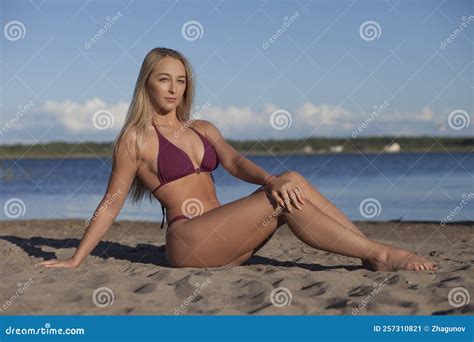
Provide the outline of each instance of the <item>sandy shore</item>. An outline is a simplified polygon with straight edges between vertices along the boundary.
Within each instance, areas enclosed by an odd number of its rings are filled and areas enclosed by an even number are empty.
[[[436,223],[362,222],[356,223],[369,237],[417,252],[438,263],[439,272],[372,272],[361,267],[359,260],[313,249],[295,238],[287,226],[281,227],[266,246],[243,266],[202,269],[187,268],[175,269],[168,265],[165,254],[164,230],[159,230],[159,223],[121,221],[115,223],[98,246],[78,269],[39,269],[32,267],[37,262],[55,257],[64,258],[71,256],[78,244],[84,228],[84,220],[29,220],[0,222],[0,252],[1,258],[0,281],[0,315],[52,315],[83,314],[106,315],[116,314],[139,315],[206,314],[229,315],[239,314],[274,315],[391,315],[472,314],[474,310],[473,300],[467,301],[474,293],[474,250],[472,240],[474,229],[472,222],[447,225],[443,227]]]

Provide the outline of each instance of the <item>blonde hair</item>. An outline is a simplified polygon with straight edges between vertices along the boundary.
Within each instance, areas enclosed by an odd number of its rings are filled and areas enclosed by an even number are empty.
[[[152,109],[159,110],[156,108],[152,108],[152,104],[146,86],[150,75],[156,63],[166,57],[172,57],[178,59],[183,63],[186,74],[186,88],[183,97],[176,110],[177,119],[182,122],[188,122],[194,97],[194,80],[192,67],[186,58],[179,52],[172,49],[162,47],[158,47],[149,51],[145,57],[140,70],[136,83],[131,103],[128,109],[124,124],[113,144],[112,153],[112,162],[114,164],[119,145],[124,136],[132,130],[136,146],[132,146],[137,153],[141,150],[144,144],[146,128],[152,124],[153,114]],[[152,199],[152,194],[140,180],[136,174],[132,182],[131,191],[132,203],[139,203],[147,193],[151,203]]]

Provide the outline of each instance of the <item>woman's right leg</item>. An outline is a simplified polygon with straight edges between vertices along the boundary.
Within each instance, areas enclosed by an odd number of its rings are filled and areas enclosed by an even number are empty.
[[[176,267],[213,267],[227,265],[240,265],[270,240],[277,228],[285,224],[284,217],[279,214],[281,209],[274,209],[266,193],[259,188],[248,196],[213,209],[187,221],[181,220],[173,224],[168,230],[166,237],[167,256],[170,263]]]

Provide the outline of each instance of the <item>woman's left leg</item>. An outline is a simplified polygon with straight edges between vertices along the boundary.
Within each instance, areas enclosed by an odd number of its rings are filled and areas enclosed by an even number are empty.
[[[364,238],[368,239],[346,216],[314,188],[311,185],[302,175],[295,171],[286,172],[284,178],[290,180],[299,185],[306,199],[309,193],[315,203],[311,202],[323,215],[326,215],[341,224],[342,226]],[[418,259],[415,270],[429,270],[437,267],[437,265],[427,260],[407,251],[385,244],[381,244],[388,248],[388,249],[392,255],[399,259],[413,260]],[[384,266],[377,265],[365,259],[362,259],[362,264],[369,269],[379,270],[384,268]],[[337,243],[339,239],[337,239],[333,244]]]
[[[291,174],[293,179],[296,179],[296,184],[302,189],[304,197],[315,206],[329,216],[335,220],[355,233],[361,236],[366,237],[366,235],[356,227],[354,223],[345,216],[343,212],[339,209],[316,189],[312,184],[305,179],[302,175],[295,171],[288,172]]]

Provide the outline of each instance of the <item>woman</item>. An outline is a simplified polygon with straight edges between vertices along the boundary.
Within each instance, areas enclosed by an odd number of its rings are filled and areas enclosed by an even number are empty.
[[[186,58],[177,51],[165,48],[155,48],[148,53],[142,65],[124,127],[114,143],[113,166],[106,193],[73,257],[67,260],[50,260],[36,264],[45,267],[77,267],[95,247],[112,224],[131,190],[134,203],[140,201],[146,194],[155,196],[167,210],[166,255],[171,267],[216,267],[226,265],[241,265],[263,246],[280,226],[286,223],[297,237],[312,247],[361,259],[364,266],[373,270],[391,271],[401,269],[434,271],[437,265],[412,253],[369,239],[339,210],[295,170],[272,176],[239,153],[225,141],[218,129],[206,120],[189,120],[194,93],[194,81],[191,67]],[[248,182],[262,185],[256,191],[244,198],[222,205],[218,201],[211,172],[220,164],[232,175]]]

